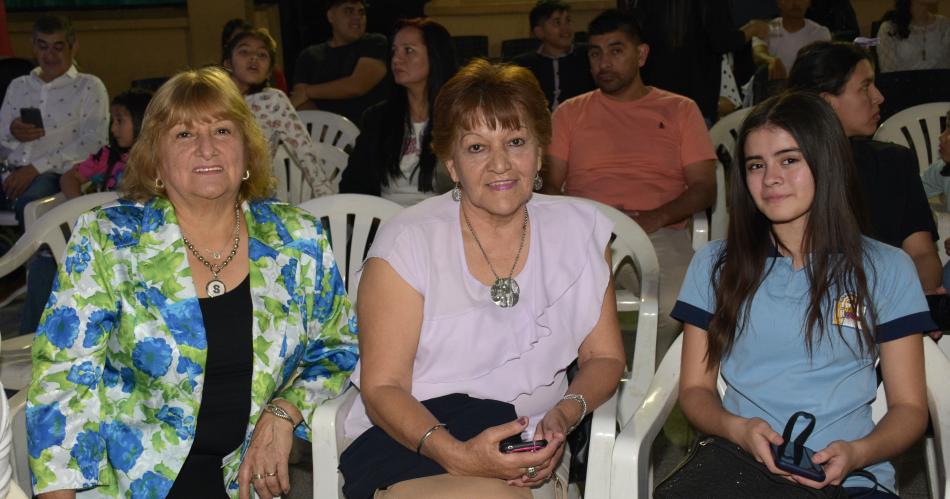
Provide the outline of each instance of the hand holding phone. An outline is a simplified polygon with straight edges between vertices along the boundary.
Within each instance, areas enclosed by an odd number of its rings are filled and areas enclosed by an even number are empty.
[[[38,128],[44,128],[41,111],[37,108],[30,107],[20,108],[20,120],[26,124],[30,124]]]
[[[533,452],[545,448],[548,443],[547,440],[522,440],[520,433],[501,441],[499,444],[499,452],[506,453]]]
[[[811,462],[815,452],[803,444],[814,429],[816,422],[815,416],[805,411],[798,411],[789,418],[783,433],[783,441],[781,445],[770,444],[775,466],[779,469],[818,482],[823,482],[826,476],[821,465]],[[798,417],[808,420],[808,424],[800,434],[793,441],[792,434]]]
[[[792,443],[784,447],[780,455],[780,446],[774,444],[770,444],[774,461],[776,467],[784,471],[818,482],[823,482],[826,476],[821,465],[813,463],[812,459],[815,453],[810,448],[803,446],[797,446]]]

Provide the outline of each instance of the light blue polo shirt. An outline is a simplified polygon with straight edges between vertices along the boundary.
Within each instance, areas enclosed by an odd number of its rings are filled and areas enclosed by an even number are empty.
[[[842,323],[842,328],[830,327],[820,342],[814,343],[811,357],[805,344],[803,331],[808,303],[808,279],[805,269],[793,270],[791,258],[782,256],[774,250],[766,262],[767,273],[753,298],[749,319],[737,336],[731,351],[721,362],[721,374],[727,386],[722,400],[725,410],[745,418],[760,417],[781,434],[790,416],[801,409],[816,416],[816,426],[805,445],[817,452],[835,440],[854,440],[864,437],[874,429],[870,405],[877,394],[876,357],[861,353],[856,336],[857,330],[848,316],[847,298],[835,300],[835,310],[825,311],[825,326]],[[876,312],[877,343],[935,329],[914,265],[904,251],[864,237],[866,274]],[[706,330],[715,307],[715,293],[710,280],[712,269],[725,244],[723,240],[708,244],[695,255],[686,274],[678,300],[671,314],[674,318]],[[894,490],[894,469],[887,461],[867,467],[882,484]],[[853,478],[846,481],[848,487],[871,487],[870,482],[862,478]],[[795,434],[806,424],[800,420]]]

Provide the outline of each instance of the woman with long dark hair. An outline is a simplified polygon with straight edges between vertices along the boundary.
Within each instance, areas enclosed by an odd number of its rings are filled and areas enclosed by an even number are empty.
[[[880,40],[878,51],[878,58],[881,72],[933,69],[950,69],[950,19],[938,14],[934,14],[930,9],[937,0],[895,0],[895,9],[888,13],[880,27],[877,35]]]
[[[685,322],[679,401],[689,421],[702,432],[735,442],[773,472],[814,488],[843,484],[851,495],[871,486],[870,480],[848,475],[859,468],[871,472],[882,486],[893,489],[894,469],[886,460],[902,452],[922,434],[928,422],[920,332],[934,328],[910,259],[902,252],[862,235],[862,212],[849,143],[831,107],[815,94],[795,93],[770,99],[755,108],[742,126],[737,146],[736,177],[730,186],[731,218],[726,241],[709,244],[694,257],[673,314]],[[799,410],[813,414],[817,423],[806,445],[816,451],[811,462],[822,465],[826,478],[820,483],[778,468],[769,445],[784,443],[777,431]],[[876,393],[875,360],[879,357],[887,393],[888,412],[875,427],[869,406]],[[720,371],[727,387],[721,399],[716,386]]]
[[[935,293],[940,286],[942,271],[934,242],[937,238],[937,231],[920,179],[917,161],[912,151],[905,147],[870,139],[877,129],[884,97],[874,84],[874,72],[868,52],[855,44],[839,42],[818,42],[802,48],[789,74],[788,90],[803,91],[818,95],[831,105],[851,143],[852,152],[869,221],[868,235],[880,241],[902,249],[911,257],[916,267],[921,285],[927,294]]]
[[[451,185],[440,186],[436,181],[437,160],[430,147],[433,124],[429,116],[436,97],[443,84],[456,73],[457,66],[450,34],[443,26],[429,19],[399,20],[394,29],[389,64],[395,84],[390,86],[390,94],[386,100],[365,110],[361,123],[361,132],[341,180],[340,192],[360,193],[381,196],[407,206],[447,190]]]

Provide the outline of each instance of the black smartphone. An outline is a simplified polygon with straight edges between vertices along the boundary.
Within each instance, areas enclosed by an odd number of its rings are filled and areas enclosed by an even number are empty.
[[[774,460],[776,467],[784,471],[816,481],[821,482],[825,480],[826,476],[821,465],[812,462],[814,451],[804,446],[797,446],[798,452],[796,452],[796,446],[792,444],[786,445],[783,452],[780,456],[778,447],[774,444],[770,444]]]
[[[541,439],[542,440],[525,441],[521,440],[520,435],[517,435],[504,440],[499,443],[499,450],[504,453],[533,452],[544,448],[548,444],[547,440]]]
[[[41,111],[37,108],[27,107],[20,109],[20,118],[22,122],[33,125],[39,128],[44,128],[42,118]]]

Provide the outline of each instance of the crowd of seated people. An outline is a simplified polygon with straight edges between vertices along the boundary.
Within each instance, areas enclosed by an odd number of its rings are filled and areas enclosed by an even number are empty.
[[[42,16],[31,34],[38,70],[13,82],[0,110],[0,137],[9,167],[1,198],[21,219],[24,203],[49,194],[118,189],[127,199],[81,217],[54,284],[32,285],[21,331],[37,333],[27,413],[35,491],[44,499],[74,496],[76,490],[95,488],[107,496],[146,493],[171,497],[287,494],[291,436],[307,436],[314,406],[352,384],[361,391],[344,424],[351,446],[340,459],[347,497],[559,497],[568,480],[565,438],[614,392],[626,361],[610,271],[610,221],[579,197],[595,200],[628,214],[647,234],[659,260],[657,359],[684,333],[682,397],[684,415],[700,430],[735,442],[773,472],[812,488],[843,485],[857,495],[870,485],[850,473],[867,468],[884,487],[894,488],[893,469],[886,463],[919,437],[926,426],[920,334],[941,338],[923,296],[945,292],[928,195],[948,193],[946,165],[934,163],[922,184],[911,150],[872,140],[884,96],[875,88],[872,56],[854,43],[829,41],[844,27],[824,26],[806,17],[817,5],[832,11],[831,1],[775,0],[779,17],[748,19],[738,28],[726,2],[639,0],[637,10],[607,9],[587,25],[588,42],[575,43],[568,2],[541,0],[527,17],[539,48],[503,64],[478,59],[459,69],[449,30],[429,18],[399,20],[387,34],[367,33],[363,0],[329,0],[326,13],[333,35],[299,54],[289,94],[273,83],[278,44],[265,29],[230,22],[222,36],[221,66],[176,74],[153,98],[134,90],[109,100],[99,79],[78,72],[73,60],[76,35],[65,18]],[[284,147],[317,197],[337,191],[297,110],[332,111],[360,127],[338,192],[377,195],[406,207],[378,231],[359,275],[358,306],[353,314],[325,237],[309,214],[270,199],[271,158]],[[731,207],[727,238],[694,254],[688,220],[716,201],[716,156],[708,129],[723,113],[722,98],[739,107],[737,54],[743,52],[775,79],[787,80],[785,93],[756,106],[740,130],[728,191]],[[768,450],[784,420],[800,409],[822,416],[815,458],[830,471],[822,482],[778,470]],[[942,22],[916,0],[896,3],[894,50]],[[876,427],[870,423],[868,384],[879,356],[889,392],[889,415]],[[498,446],[517,436],[547,443],[535,452],[504,454]],[[789,354],[774,367],[743,370],[779,352]],[[857,402],[818,407],[840,389]],[[617,286],[638,288],[635,271],[616,275]],[[818,395],[776,401],[776,394],[800,392],[807,386]],[[714,383],[719,370],[730,375],[721,400]],[[829,420],[844,414],[861,414],[849,428]],[[950,131],[940,137],[940,158],[946,163]],[[826,311],[845,307],[851,315],[826,320]],[[844,359],[848,351],[848,374],[828,366]],[[783,369],[802,374],[794,381],[774,373]],[[566,367],[576,359],[579,370],[568,380]]]

